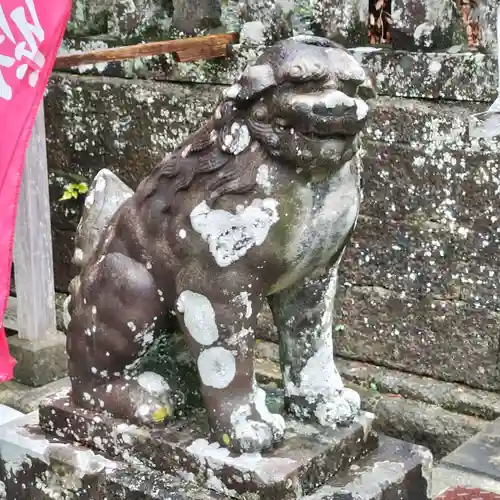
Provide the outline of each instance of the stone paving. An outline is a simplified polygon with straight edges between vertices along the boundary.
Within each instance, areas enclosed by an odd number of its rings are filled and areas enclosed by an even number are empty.
[[[500,500],[500,494],[485,491],[478,488],[468,488],[459,486],[453,489],[448,490],[443,494],[436,498],[436,500]]]

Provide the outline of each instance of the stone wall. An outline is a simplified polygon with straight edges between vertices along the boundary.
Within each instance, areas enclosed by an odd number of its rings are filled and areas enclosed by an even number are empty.
[[[72,274],[73,233],[80,214],[81,200],[58,202],[65,184],[79,180],[90,181],[100,168],[108,167],[134,187],[156,161],[199,125],[211,111],[219,93],[260,50],[257,45],[300,31],[326,35],[350,45],[353,54],[375,73],[381,96],[376,103],[366,132],[365,197],[360,222],[344,261],[335,335],[339,355],[487,389],[500,389],[500,296],[497,285],[500,261],[497,257],[500,226],[500,176],[497,140],[470,140],[467,131],[469,114],[485,110],[496,97],[497,68],[494,50],[494,2],[480,2],[475,17],[481,28],[483,50],[467,51],[467,37],[460,10],[452,0],[392,0],[392,48],[367,45],[368,0],[258,0],[214,2],[179,0],[121,0],[117,2],[81,0],[74,3],[74,13],[65,44],[66,50],[132,43],[137,40],[176,36],[180,31],[201,33],[234,29],[242,32],[242,40],[229,60],[178,65],[169,56],[84,68],[73,74],[54,74],[45,99],[53,220],[55,270],[58,290],[65,291]],[[193,26],[186,26],[185,19],[193,20]]]

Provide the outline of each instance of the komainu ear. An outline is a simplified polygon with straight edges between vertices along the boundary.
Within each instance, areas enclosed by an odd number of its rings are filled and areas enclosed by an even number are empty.
[[[248,149],[252,141],[251,135],[246,123],[242,120],[237,120],[230,122],[223,125],[219,132],[219,145],[222,151],[236,156]]]
[[[367,71],[365,68],[365,72],[367,73],[367,78],[358,88],[358,94],[361,99],[368,100],[377,97],[376,78],[375,74],[371,71]]]
[[[277,85],[273,69],[269,64],[249,66],[243,73],[238,81],[226,91],[226,97],[235,101],[237,105],[246,101],[254,100],[256,98],[265,91]]]

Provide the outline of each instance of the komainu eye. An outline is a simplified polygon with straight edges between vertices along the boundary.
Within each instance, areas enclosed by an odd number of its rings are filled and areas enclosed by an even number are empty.
[[[262,121],[266,119],[267,115],[267,110],[265,107],[261,106],[258,106],[253,112],[253,118],[259,121]]]
[[[301,65],[295,65],[291,67],[290,72],[290,76],[293,78],[300,78],[304,77],[305,73],[305,68]]]
[[[293,80],[305,81],[314,80],[320,80],[327,75],[327,70],[326,66],[319,61],[304,61],[300,63],[293,65],[290,69],[289,73],[289,77]]]
[[[277,118],[274,122],[274,128],[279,131],[283,131],[290,127],[288,123],[283,119],[281,118]]]

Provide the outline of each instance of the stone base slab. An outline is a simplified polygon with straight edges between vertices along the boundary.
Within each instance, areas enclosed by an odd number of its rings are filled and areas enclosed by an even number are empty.
[[[43,386],[51,382],[64,378],[67,374],[67,366],[66,337],[61,333],[45,341],[34,341],[22,339],[17,335],[8,337],[8,341],[10,353],[16,360],[16,364],[14,370],[14,379],[19,382],[28,386],[37,387]]]
[[[4,404],[13,408],[23,413],[30,413],[37,410],[41,402],[47,399],[53,399],[61,397],[69,392],[70,388],[70,379],[67,377],[39,387],[33,387],[24,385],[14,381],[3,382],[0,386],[0,404]]]
[[[112,460],[87,448],[43,434],[37,424],[39,417],[38,412],[34,412],[0,426],[0,498],[8,500],[38,500],[61,499],[98,500],[222,500],[227,497],[209,491],[179,478],[138,466],[133,467],[119,460]]]
[[[378,439],[372,428],[373,414],[364,413],[348,428],[328,429],[313,425],[299,423],[293,420],[288,421],[285,440],[279,447],[263,455],[257,454],[235,455],[205,438],[209,435],[206,420],[202,417],[188,421],[176,422],[163,429],[147,429],[138,427],[99,413],[77,407],[67,397],[40,405],[40,425],[43,431],[69,441],[73,441],[105,453],[113,458],[122,458],[131,464],[158,470],[174,475],[189,478],[201,485],[208,485],[234,497],[258,499],[293,499],[309,493],[354,461],[377,447]]]
[[[0,491],[0,497],[9,500],[46,500],[50,498],[90,500],[229,500],[235,493],[229,490],[213,475],[204,487],[197,484],[193,474],[181,474],[176,476],[149,468],[135,461],[130,455],[124,454],[123,459],[111,459],[102,453],[43,433],[36,423],[40,420],[37,411],[0,426]],[[431,460],[430,452],[424,448],[387,437],[381,435],[379,447],[351,465],[308,496],[302,496],[298,488],[283,495],[264,497],[277,500],[299,499],[310,500],[428,500],[430,466]],[[255,492],[249,489],[238,497],[247,500],[262,498]],[[247,478],[243,484],[250,486],[251,479]]]

